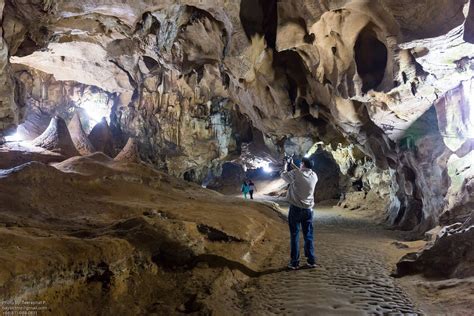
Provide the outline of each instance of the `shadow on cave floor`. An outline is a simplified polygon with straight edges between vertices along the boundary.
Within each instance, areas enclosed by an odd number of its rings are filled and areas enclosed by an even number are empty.
[[[315,242],[316,252],[320,266],[315,269],[305,269],[271,274],[263,276],[248,284],[242,291],[251,295],[242,296],[245,309],[250,314],[309,314],[334,315],[363,313],[376,314],[401,313],[416,313],[420,312],[405,292],[391,276],[391,264],[396,258],[390,258],[386,250],[396,249],[387,231],[365,220],[361,219],[346,217],[343,212],[329,208],[323,208],[315,211]],[[282,258],[287,258],[288,254],[281,253]]]
[[[413,298],[398,281],[390,276],[395,263],[406,250],[397,248],[397,232],[385,230],[368,216],[359,212],[350,211],[334,206],[330,202],[318,204],[315,208],[315,247],[319,265],[316,269],[300,269],[296,271],[274,271],[254,279],[238,290],[241,308],[249,315],[266,314],[330,315],[379,314],[407,314],[422,313]],[[283,198],[271,197],[260,194],[255,197],[257,202],[270,203],[286,217],[287,213],[287,204]],[[284,266],[289,255],[289,248],[286,253],[278,254]]]
[[[425,241],[399,242],[405,240],[403,232],[390,230],[380,222],[384,212],[377,209],[350,210],[335,206],[338,201],[324,201],[315,205],[314,222],[315,247],[319,265],[316,269],[302,269],[295,271],[284,269],[274,269],[261,272],[249,282],[237,288],[237,298],[233,299],[234,306],[239,312],[248,315],[271,315],[275,314],[294,315],[386,315],[422,314],[451,315],[450,306],[455,306],[461,311],[466,311],[465,303],[457,303],[457,298],[464,290],[472,288],[470,283],[456,283],[445,298],[440,298],[442,288],[447,285],[442,281],[438,283],[427,280],[420,276],[397,278],[391,276],[399,259],[409,252],[417,252],[425,245]],[[281,195],[284,185],[277,179],[265,181],[255,181],[258,190],[254,201],[248,200],[249,203],[264,203],[279,213],[286,220],[289,205]],[[281,247],[281,252],[275,254],[282,267],[286,267],[289,257],[289,240],[287,247]],[[236,189],[231,195],[243,198]],[[300,237],[300,248],[304,244]]]

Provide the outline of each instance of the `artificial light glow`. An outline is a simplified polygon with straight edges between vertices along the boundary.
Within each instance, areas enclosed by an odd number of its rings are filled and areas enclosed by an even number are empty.
[[[268,162],[266,163],[262,166],[263,170],[265,173],[269,173],[273,172],[273,169],[270,167]]]
[[[5,140],[8,142],[19,142],[23,140],[22,136],[20,135],[21,134],[17,132],[12,135],[6,136],[5,135]]]
[[[101,121],[102,118],[108,116],[108,112],[107,107],[98,102],[96,102],[92,100],[87,100],[80,104],[80,107],[84,109],[88,116],[90,121],[95,124]]]
[[[305,154],[305,156],[303,157],[308,158],[312,155],[308,152],[309,153]]]

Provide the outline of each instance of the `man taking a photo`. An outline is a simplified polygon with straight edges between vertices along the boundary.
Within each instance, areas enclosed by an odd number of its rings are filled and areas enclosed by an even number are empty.
[[[281,174],[281,178],[289,184],[287,195],[287,200],[290,204],[288,219],[289,225],[291,245],[291,260],[287,267],[295,271],[299,266],[299,231],[301,226],[304,239],[304,253],[307,260],[307,267],[316,268],[316,260],[314,252],[313,237],[313,212],[312,208],[314,205],[314,191],[318,178],[316,174],[312,169],[313,165],[312,161],[307,158],[303,158],[300,168],[294,164],[291,158],[284,166],[284,169]],[[294,168],[288,172],[289,163]]]

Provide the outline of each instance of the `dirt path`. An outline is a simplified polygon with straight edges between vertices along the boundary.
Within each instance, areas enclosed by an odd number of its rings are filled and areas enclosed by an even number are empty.
[[[267,315],[271,314],[296,315],[362,315],[366,314],[377,315],[392,315],[421,313],[395,279],[390,276],[396,248],[393,244],[395,233],[386,230],[366,220],[354,217],[349,213],[337,208],[316,209],[315,224],[315,244],[319,267],[315,269],[302,269],[295,271],[286,271],[265,275],[252,281],[240,290],[240,304],[247,315]],[[278,254],[282,259],[282,265],[287,264],[289,252]]]

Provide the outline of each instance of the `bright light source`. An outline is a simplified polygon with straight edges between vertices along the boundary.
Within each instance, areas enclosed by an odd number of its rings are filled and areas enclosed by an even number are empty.
[[[23,140],[23,138],[20,133],[17,132],[12,135],[6,136],[5,135],[5,140],[8,142],[19,142]]]
[[[303,157],[308,158],[312,155],[308,152],[309,153],[305,154],[305,156]]]
[[[107,117],[109,113],[108,108],[107,110],[107,105],[100,101],[102,100],[94,100],[88,99],[81,103],[80,106],[82,108],[86,111],[87,115],[92,123],[95,124],[99,123],[102,119],[103,117]]]
[[[265,173],[269,173],[273,172],[273,169],[270,167],[268,162],[266,162],[262,167],[262,168]]]

